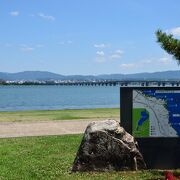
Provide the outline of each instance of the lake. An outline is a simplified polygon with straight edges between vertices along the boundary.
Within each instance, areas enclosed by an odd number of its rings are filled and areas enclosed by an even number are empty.
[[[105,108],[118,107],[120,106],[119,87],[117,86],[0,86],[0,111],[7,111],[30,110],[39,110],[72,109],[98,108]]]

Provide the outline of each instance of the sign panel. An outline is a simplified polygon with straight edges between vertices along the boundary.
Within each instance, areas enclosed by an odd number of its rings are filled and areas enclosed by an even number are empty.
[[[180,137],[180,90],[168,90],[146,89],[133,89],[133,94],[132,92],[133,100],[132,105],[133,110],[132,117],[132,132],[133,136],[138,137]]]
[[[125,128],[126,131],[133,135],[136,139],[138,143],[141,152],[143,156],[148,168],[152,169],[156,168],[159,169],[175,169],[180,168],[180,154],[179,156],[180,148],[180,87],[152,87],[120,87],[120,120],[121,126]]]

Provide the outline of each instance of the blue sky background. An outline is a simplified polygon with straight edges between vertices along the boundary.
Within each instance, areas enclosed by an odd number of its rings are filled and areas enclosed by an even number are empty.
[[[150,1],[142,0],[52,0],[1,0],[0,11],[0,20],[1,24],[0,37],[0,72],[16,72],[30,70],[36,70],[49,71],[65,75],[74,74],[94,74],[131,73],[160,71],[180,69],[175,61],[167,54],[160,47],[156,42],[155,31],[159,28],[169,33],[174,34],[178,39],[180,36],[180,0],[152,0]]]

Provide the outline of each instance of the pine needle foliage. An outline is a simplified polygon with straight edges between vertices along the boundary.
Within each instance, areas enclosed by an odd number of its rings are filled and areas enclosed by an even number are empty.
[[[177,60],[178,65],[180,65],[180,40],[174,38],[172,34],[169,34],[169,35],[161,30],[157,30],[156,32],[157,42],[161,45],[162,49],[163,49],[168,53],[173,56],[173,58]]]

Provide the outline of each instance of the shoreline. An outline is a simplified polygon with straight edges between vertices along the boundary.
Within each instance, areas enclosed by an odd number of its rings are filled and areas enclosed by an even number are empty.
[[[87,119],[85,120],[92,119],[101,119],[116,118],[120,118],[120,108],[94,108],[90,109],[74,109],[54,110],[40,110],[12,111],[1,111],[0,114],[0,122],[16,122],[35,121],[52,121],[59,120],[57,121],[66,120],[76,120]]]

